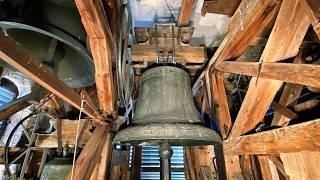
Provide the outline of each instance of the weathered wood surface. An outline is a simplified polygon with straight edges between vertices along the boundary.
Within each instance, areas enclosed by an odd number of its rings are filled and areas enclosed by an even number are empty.
[[[203,16],[207,13],[211,13],[227,15],[231,17],[235,12],[239,5],[241,1],[242,0],[205,0],[203,6],[201,10]]]
[[[12,37],[8,36],[2,31],[0,33],[0,58],[10,65],[14,67],[18,70],[26,75],[36,82],[68,103],[80,110],[81,108],[81,99],[80,95],[76,93],[73,89],[69,87],[61,80],[47,67],[32,57],[30,53],[20,46]],[[86,114],[91,118],[95,118],[96,115],[91,107],[87,107],[82,110]]]
[[[81,17],[82,23],[88,35],[89,42],[91,51],[93,56],[95,67],[95,74],[96,84],[99,102],[100,108],[105,116],[112,114],[115,110],[115,89],[113,79],[112,64],[115,64],[116,53],[115,44],[105,13],[102,2],[101,0],[91,1],[93,0],[76,0],[75,2]]]
[[[175,47],[175,61],[178,63],[185,65],[192,64],[196,64],[201,65],[205,62],[206,58],[205,51],[205,47],[180,46],[176,46],[178,47]],[[150,63],[155,63],[157,58],[156,47],[157,46],[151,45],[132,45],[131,47],[132,57],[131,57],[133,62],[141,62],[143,66],[147,66],[149,62]],[[171,48],[171,46],[168,46],[166,49],[161,49],[166,52],[170,50],[167,48]]]
[[[225,61],[218,64],[217,69],[224,72],[228,72],[251,76],[255,77],[259,76],[261,78],[278,80],[287,82],[297,84],[307,85],[315,87],[320,87],[320,79],[317,77],[320,72],[320,65],[308,64],[304,64],[282,63],[270,63],[266,62],[261,64],[253,62],[237,62]]]
[[[101,158],[102,154],[102,150],[104,149],[108,135],[108,125],[104,124],[99,126],[98,126],[90,137],[85,146],[81,152],[75,163],[74,168],[72,174],[72,169],[69,173],[66,179],[71,179],[72,175],[73,175],[73,179],[82,180],[90,179],[91,176],[96,166],[99,162]]]
[[[293,180],[310,179],[318,179],[320,176],[320,172],[318,166],[319,161],[320,163],[320,153],[318,152],[303,152],[301,153],[286,153],[280,154],[281,159],[286,173],[289,177],[289,179]]]
[[[299,0],[284,0],[281,5],[281,7],[274,26],[261,57],[261,62],[266,63],[278,61],[298,55],[299,48],[310,24],[309,18],[303,19],[305,18],[304,9],[299,7]],[[267,79],[260,77],[261,71],[259,76],[251,78],[247,92],[235,122],[230,133],[229,138],[233,138],[241,135],[255,128],[257,124],[263,120],[265,114],[279,89],[283,83],[282,81]],[[277,48],[280,42],[283,43],[283,47]],[[302,24],[299,20],[303,20],[305,21]],[[286,32],[286,36],[282,35]],[[294,28],[288,28],[288,26]],[[283,29],[287,32],[282,31]]]
[[[224,146],[225,154],[230,155],[255,154],[274,154],[295,152],[316,151],[320,151],[320,130],[319,132],[320,124],[320,119],[316,119],[316,120],[276,129],[263,132],[257,133],[250,135],[241,136],[232,140],[228,140],[224,142]]]
[[[190,21],[191,16],[193,13],[193,7],[196,1],[197,2],[196,0],[182,0],[182,4],[180,10],[178,20],[178,26],[188,26]]]
[[[212,102],[213,104],[211,106],[215,112],[219,127],[223,138],[226,139],[231,129],[232,124],[229,109],[224,82],[224,78],[222,73],[216,72],[217,73],[212,73],[211,78],[211,89],[213,93],[211,97],[212,97]]]
[[[62,147],[66,146],[73,147],[74,147],[76,140],[78,121],[79,120],[68,120],[64,119],[62,120],[58,120],[61,121],[61,139]],[[49,148],[57,148],[58,146],[58,135],[57,131],[52,132],[54,133],[48,134],[39,134],[36,139],[35,142],[35,146]],[[90,137],[92,133],[87,129],[85,129],[81,139],[79,143],[78,141],[78,146],[84,146]],[[86,120],[82,119],[84,120],[80,120],[80,129],[82,129],[83,124],[84,126],[85,121],[89,121],[90,120]],[[56,129],[57,129],[56,124],[56,122],[52,122],[55,128]]]

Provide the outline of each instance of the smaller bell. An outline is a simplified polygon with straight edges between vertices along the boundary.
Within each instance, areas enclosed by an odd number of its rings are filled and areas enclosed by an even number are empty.
[[[140,83],[139,95],[133,117],[132,125],[118,132],[113,139],[113,143],[119,144],[142,145],[160,145],[165,142],[171,145],[184,146],[194,146],[216,144],[220,144],[222,141],[219,135],[212,129],[201,126],[201,122],[199,118],[198,113],[193,101],[190,82],[188,73],[178,67],[166,66],[160,66],[148,70],[141,76]]]

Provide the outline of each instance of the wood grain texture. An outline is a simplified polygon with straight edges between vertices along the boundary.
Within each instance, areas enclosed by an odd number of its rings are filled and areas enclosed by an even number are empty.
[[[100,108],[105,116],[110,115],[114,112],[115,108],[115,89],[113,79],[112,66],[115,62],[116,55],[115,44],[105,13],[102,2],[101,0],[76,0],[75,2],[81,17],[82,23],[83,24],[88,36],[91,51],[93,56],[95,67],[95,74],[96,84]]]
[[[231,129],[232,124],[231,119],[225,88],[224,83],[224,78],[222,73],[216,72],[211,74],[211,89],[213,93],[212,94],[212,103],[213,103],[211,107],[214,109],[218,123],[223,139],[226,139]]]
[[[0,57],[4,61],[29,77],[34,81],[59,97],[76,108],[80,110],[81,108],[81,99],[80,95],[76,93],[73,89],[69,87],[61,80],[54,74],[52,72],[49,68],[42,64],[31,56],[30,53],[20,46],[18,44],[13,38],[6,35],[1,30],[0,35]],[[83,112],[91,118],[95,118],[95,112],[90,108],[88,107],[83,109]]]
[[[289,177],[292,180],[298,180],[305,179],[303,180],[312,179],[318,179],[320,176],[320,172],[318,168],[318,164],[320,161],[320,153],[318,152],[303,152],[301,153],[286,153],[280,154],[281,159],[286,173]]]
[[[311,23],[309,18],[305,11],[305,10],[301,4],[300,0],[283,0],[281,7],[274,26],[271,33],[262,57],[263,62],[274,62],[289,58],[294,57],[298,54],[300,46]]]
[[[242,0],[205,0],[203,6],[201,10],[203,16],[207,13],[211,13],[228,15],[230,17],[234,14],[239,5],[241,1]]]
[[[196,1],[197,0],[182,0],[182,4],[180,10],[178,20],[178,26],[188,26],[190,21],[191,16],[193,13],[193,7]]]
[[[66,146],[70,147],[74,147],[76,139],[76,133],[78,124],[78,120],[71,120],[63,119],[57,121],[61,121],[61,143],[62,147]],[[35,146],[39,147],[52,148],[57,148],[58,146],[58,133],[59,132],[55,131],[53,133],[49,134],[39,134],[36,139],[35,142]],[[78,146],[82,147],[83,146],[84,146],[90,137],[92,133],[87,129],[84,129],[84,131],[81,139],[78,143]],[[82,127],[85,123],[85,121],[90,121],[88,120],[84,120],[84,119],[80,121],[80,129],[82,129]],[[57,129],[57,125],[55,121],[51,122],[55,128],[56,129]]]
[[[307,85],[320,88],[320,80],[318,76],[320,72],[320,65],[308,64],[303,64],[281,63],[270,63],[266,62],[261,64],[253,62],[254,63],[248,62],[236,62],[227,61],[219,63],[216,67],[219,71],[226,72],[235,73],[245,75],[256,77],[258,76],[261,78],[277,80],[283,81],[291,83],[298,84]],[[259,74],[259,65],[261,69]]]
[[[82,180],[90,179],[91,176],[96,166],[99,162],[101,158],[101,154],[109,133],[107,128],[108,126],[104,124],[97,127],[93,133],[90,137],[82,151],[76,161],[74,167],[73,179]],[[72,174],[71,170],[68,175],[69,176],[65,179],[71,179]]]
[[[274,154],[295,152],[312,151],[320,151],[320,145],[319,147],[320,139],[320,133],[318,130],[320,127],[320,119],[316,119],[316,120],[276,129],[263,132],[257,133],[250,135],[241,136],[237,138],[232,140],[228,140],[224,142],[224,146],[225,154],[230,155],[255,154]]]

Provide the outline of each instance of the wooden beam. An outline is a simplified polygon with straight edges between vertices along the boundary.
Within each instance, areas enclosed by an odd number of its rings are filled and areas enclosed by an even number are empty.
[[[298,97],[299,99],[302,89],[303,89],[303,85],[287,83],[286,84],[283,91],[279,101],[279,104],[281,104],[285,106],[287,106],[290,104],[291,104],[297,100]],[[273,120],[271,125],[276,126],[282,126],[288,124],[291,119],[288,118],[278,113],[275,113]]]
[[[282,160],[285,171],[288,177],[288,179],[293,180],[309,179],[313,179],[316,177],[320,177],[320,172],[318,168],[318,164],[320,160],[320,153],[318,152],[302,152],[300,153],[288,153],[280,154],[281,160]]]
[[[206,60],[205,47],[201,47],[183,46],[179,46],[175,47],[175,60],[177,63],[186,64],[194,64],[192,63],[200,64],[202,65],[205,61]],[[152,45],[132,45],[131,48],[132,53],[132,57],[131,57],[133,62],[154,63],[156,62],[157,53],[156,52],[156,46]],[[167,48],[171,48],[171,45],[170,47]]]
[[[90,48],[93,56],[95,67],[95,73],[96,84],[100,108],[105,116],[114,113],[115,109],[115,90],[113,81],[112,64],[115,64],[116,53],[115,44],[112,35],[104,10],[101,0],[76,0],[75,2],[79,11],[81,18],[83,24],[88,36],[89,40]]]
[[[320,72],[320,65],[308,64],[303,64],[281,63],[267,63],[258,64],[260,63],[238,62],[225,61],[220,63],[216,66],[218,70],[225,72],[235,73],[245,75],[256,77],[258,76],[261,78],[279,80],[296,84],[300,84],[315,87],[320,87],[320,79],[317,77]]]
[[[298,117],[296,113],[295,113],[291,110],[289,109],[285,106],[281,104],[277,103],[273,101],[270,106],[271,108],[280,114],[290,119],[296,119]]]
[[[178,20],[178,26],[188,26],[190,21],[191,16],[193,12],[193,7],[196,1],[197,0],[182,0],[182,4],[180,10]]]
[[[300,0],[283,0],[280,10],[275,23],[272,30],[265,49],[264,51],[264,55],[261,60],[264,62],[275,62],[293,57],[294,57],[298,54],[300,45],[301,45],[307,31],[311,23],[310,20],[303,7]],[[282,35],[286,34],[286,36]]]
[[[279,5],[277,4],[278,0],[268,0],[264,1],[258,0],[254,0],[250,1],[242,1],[239,6],[237,10],[231,20],[227,28],[227,34],[223,41],[209,62],[207,67],[203,71],[199,77],[196,82],[200,81],[204,75],[211,71],[215,64],[218,62],[240,56],[249,46],[261,33],[269,24],[273,22],[279,10]]]
[[[320,104],[320,100],[318,99],[313,99],[308,101],[295,105],[294,106],[294,110],[298,112],[300,112],[315,108],[316,107]]]
[[[101,154],[104,146],[106,142],[108,135],[108,125],[104,124],[97,127],[86,144],[76,161],[73,169],[73,173],[72,174],[72,169],[69,173],[66,179],[73,179],[81,180],[90,179],[91,176],[97,164],[101,158]],[[73,178],[72,177],[73,174]]]
[[[0,120],[7,120],[8,117],[27,107],[31,105],[31,104],[29,100],[31,100],[33,96],[34,97],[32,93],[26,95],[8,103],[0,107]]]
[[[241,136],[232,140],[228,140],[224,142],[224,146],[225,154],[230,155],[256,154],[274,154],[295,152],[312,151],[320,151],[320,131],[317,130],[320,128],[320,119],[316,119],[316,120],[276,129],[263,132],[257,133],[250,135]]]
[[[283,0],[281,7],[270,36],[261,57],[262,62],[267,63],[282,60],[297,55],[304,36],[310,24],[310,22],[305,13],[304,15],[304,9],[299,6],[299,0]],[[283,82],[277,80],[265,79],[266,73],[260,72],[262,71],[267,71],[262,67],[260,71],[259,76],[251,78],[250,84],[243,102],[233,127],[230,133],[229,137],[232,138],[239,136],[255,128],[257,124],[263,120],[264,116],[276,94]],[[279,42],[283,43],[283,47],[279,48]],[[286,36],[282,35],[286,32]],[[288,76],[287,71],[285,76]],[[272,64],[270,63],[271,66],[277,63]],[[295,28],[288,28],[291,27],[292,26]]]
[[[241,1],[242,0],[205,0],[201,11],[203,17],[206,13],[211,13],[228,15],[230,17],[234,14],[239,5]]]
[[[79,121],[75,120],[72,120],[63,119],[57,121],[61,121],[61,143],[62,147],[66,146],[70,147],[74,147],[76,139],[76,135],[78,123]],[[39,147],[48,148],[57,148],[58,146],[58,133],[59,132],[55,131],[53,133],[49,134],[38,134],[38,135],[35,141],[35,146]],[[78,146],[81,146],[80,147],[84,146],[92,134],[87,128],[86,128],[83,133],[82,137],[80,141],[78,141]],[[80,121],[80,129],[84,129],[82,127],[87,123],[84,123],[90,120],[83,120],[85,119],[81,120]],[[55,129],[57,129],[57,125],[55,122],[54,125]]]
[[[224,80],[223,73],[215,72],[211,74],[211,88],[213,93],[212,94],[212,102],[213,104],[211,106],[214,110],[217,117],[218,123],[223,139],[226,139],[231,129],[232,124],[229,109],[226,93],[224,84]]]
[[[75,92],[74,90],[69,87],[61,80],[54,74],[52,72],[48,67],[42,64],[31,56],[29,52],[28,52],[23,48],[11,37],[7,35],[2,31],[0,33],[0,58],[10,65],[14,67],[18,70],[26,75],[36,82],[68,103],[80,110],[81,108],[81,99],[80,95]],[[91,118],[95,118],[97,116],[94,111],[94,110],[89,107],[87,107],[82,110],[86,114]]]

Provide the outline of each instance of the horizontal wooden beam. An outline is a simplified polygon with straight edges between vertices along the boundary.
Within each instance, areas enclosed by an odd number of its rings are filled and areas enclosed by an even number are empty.
[[[28,100],[31,100],[33,96],[33,94],[28,94],[4,105],[0,107],[0,120],[7,120],[8,117],[27,107],[31,105],[30,101]]]
[[[28,51],[23,48],[11,37],[7,35],[2,31],[0,29],[0,58],[7,63],[15,68],[29,77],[34,81],[59,97],[79,110],[81,109],[81,98],[79,94],[75,92],[72,88],[69,87],[61,80],[45,65],[41,64],[38,60],[34,59]],[[91,118],[95,118],[96,116],[94,110],[89,107],[85,107],[82,111],[86,114]]]
[[[217,64],[216,69],[220,70],[220,71],[239,74],[251,76],[255,77],[259,76],[261,78],[279,80],[292,83],[312,86],[313,87],[320,87],[320,80],[319,76],[320,70],[320,65],[308,64],[303,64],[281,63],[263,63],[237,62],[225,61]]]
[[[184,64],[196,64],[201,65],[205,62],[206,58],[205,51],[205,47],[201,47],[183,46],[178,46],[176,47],[175,48],[175,60],[177,63]],[[156,47],[155,45],[132,45],[131,47],[132,57],[132,61],[135,62],[141,62],[146,63],[150,62],[151,63],[155,63],[157,58]]]
[[[274,154],[295,152],[310,151],[320,151],[320,130],[319,132],[320,124],[320,118],[315,120],[311,121],[281,128],[258,133],[250,135],[241,136],[237,138],[230,140],[224,141],[224,148],[225,154],[230,155],[256,154]]]
[[[203,4],[203,6],[201,10],[203,16],[207,13],[211,13],[228,15],[230,17],[234,14],[239,5],[241,1],[242,0],[205,0]]]
[[[70,147],[74,147],[76,140],[77,132],[77,128],[79,121],[77,120],[70,120],[65,119],[61,120],[58,121],[61,121],[61,139],[62,147],[66,146]],[[59,132],[55,131],[53,133],[49,134],[38,134],[38,135],[35,141],[35,146],[45,148],[57,148],[58,146],[58,133]],[[88,140],[92,133],[86,128],[83,133],[82,136],[81,140],[78,142],[78,146],[84,146]],[[90,120],[86,120],[82,119],[84,120],[80,120],[80,130],[85,125],[85,121],[89,121]],[[57,129],[57,125],[55,123],[54,125],[55,129]]]

